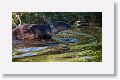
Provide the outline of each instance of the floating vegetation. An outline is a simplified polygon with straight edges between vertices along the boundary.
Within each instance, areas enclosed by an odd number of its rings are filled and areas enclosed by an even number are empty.
[[[26,44],[23,44],[24,45],[23,49],[21,46],[16,48],[17,47],[13,47],[13,61],[16,62],[101,62],[102,60],[102,44],[99,40],[98,42],[98,38],[96,38],[96,35],[90,35],[94,33],[93,31],[91,34],[87,34],[82,32],[82,34],[80,31],[80,33],[74,30],[64,30],[66,31],[62,31],[55,36],[51,38],[53,39],[46,42],[44,41],[37,41],[33,43],[30,43],[33,41],[28,42],[27,45],[28,45],[30,46],[25,47],[26,45]],[[97,37],[100,36],[99,38],[101,38],[101,34],[97,34]],[[14,45],[14,46],[18,46],[22,44],[15,44]],[[31,46],[30,45],[29,44],[35,44]],[[17,42],[19,43],[19,41]]]
[[[12,61],[15,62],[102,62],[102,12],[13,12],[12,15],[12,40],[13,38],[12,45]]]

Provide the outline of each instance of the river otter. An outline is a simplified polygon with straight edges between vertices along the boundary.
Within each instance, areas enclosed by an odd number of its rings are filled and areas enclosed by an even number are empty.
[[[50,39],[53,34],[52,30],[49,24],[26,24],[22,25],[14,29],[13,28],[12,34],[12,38],[15,39],[32,39],[36,38],[43,39]],[[54,28],[54,33],[56,34],[61,31],[64,30],[72,28],[71,27],[69,24],[62,21],[57,21],[52,23]]]

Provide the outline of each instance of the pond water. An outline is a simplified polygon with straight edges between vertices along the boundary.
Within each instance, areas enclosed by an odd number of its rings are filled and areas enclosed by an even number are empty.
[[[55,37],[52,39],[55,39],[61,42],[68,43],[74,43],[79,41],[75,38],[61,38]]]
[[[82,28],[79,30],[76,29],[72,30],[65,30],[60,32],[54,36],[49,40],[21,40],[13,41],[13,48],[12,54],[13,62],[98,62],[102,61],[102,32],[101,28],[93,29],[88,29],[86,32],[86,28]]]
[[[21,58],[30,56],[34,56],[37,55],[30,52],[29,52],[27,53],[26,53],[18,55],[13,56],[13,58]]]
[[[49,46],[56,46],[58,44],[56,43],[48,43],[47,46],[35,47],[34,47],[24,48],[26,47],[18,49],[16,51],[25,53],[23,54],[22,54],[14,56],[14,58],[18,58],[30,56],[34,56],[38,54],[33,54],[32,51],[39,51],[44,49],[48,47]],[[60,41],[60,42],[69,43],[74,43],[78,41],[77,39],[73,38],[61,38],[55,37],[52,39],[56,39]],[[16,42],[15,41],[15,43],[16,43]]]
[[[47,48],[47,46],[43,46],[45,47],[35,47],[25,48],[17,49],[17,51],[22,52],[28,52],[41,50]]]

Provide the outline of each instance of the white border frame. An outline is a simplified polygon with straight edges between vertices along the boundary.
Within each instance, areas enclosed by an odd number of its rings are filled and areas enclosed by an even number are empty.
[[[0,2],[0,23],[1,21],[0,28],[1,26],[0,33],[4,35],[0,35],[1,39],[0,42],[0,64],[1,70],[0,68],[0,73],[7,74],[114,74],[114,5],[112,0],[28,0],[30,1],[24,0],[2,0],[4,1]],[[11,30],[12,26],[12,20],[11,16],[12,12],[102,12],[102,62],[12,62],[12,37],[11,39],[12,34]]]

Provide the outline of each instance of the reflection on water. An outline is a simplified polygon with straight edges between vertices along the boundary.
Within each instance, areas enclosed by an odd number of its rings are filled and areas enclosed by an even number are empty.
[[[55,37],[52,39],[55,39],[61,42],[68,43],[73,43],[78,42],[78,40],[74,38],[63,38]]]
[[[13,54],[12,52],[13,57],[13,61],[22,62],[26,61],[31,62],[47,62],[49,61],[54,62],[58,61],[63,62],[84,62],[93,61],[97,62],[102,61],[102,43],[101,45],[102,38],[102,34],[101,32],[102,30],[98,28],[97,30],[89,29],[87,31],[83,29],[83,31],[81,28],[81,31],[69,30],[65,30],[60,32],[54,36],[49,40],[19,40],[13,41]]]
[[[12,58],[20,58],[29,56],[33,56],[37,55],[30,52],[27,53],[22,54],[18,55],[16,55]]]
[[[62,42],[70,43],[74,43],[78,41],[77,39],[73,38],[60,38],[59,40]]]
[[[33,47],[27,48],[17,49],[17,51],[22,52],[28,52],[41,50],[47,48],[47,46],[43,46],[45,47]]]
[[[91,61],[95,59],[94,58],[89,56],[84,56],[79,59],[87,60]]]
[[[24,53],[25,54],[22,54],[14,56],[14,58],[19,58],[24,57],[37,55],[38,54],[33,54],[32,51],[39,51],[44,49],[48,47],[49,46],[56,46],[58,44],[56,43],[48,43],[46,44],[47,46],[40,45],[42,46],[38,47],[29,47],[27,48],[23,47],[25,48],[16,49],[16,51]],[[79,41],[77,39],[71,38],[63,38],[53,37],[56,39],[60,41],[60,42],[69,43],[73,43]],[[17,42],[20,43],[18,40]],[[15,43],[16,45],[16,41]],[[24,45],[25,47],[25,44]],[[18,44],[18,46],[19,46],[19,45]],[[27,45],[26,44],[26,46],[27,46]]]

